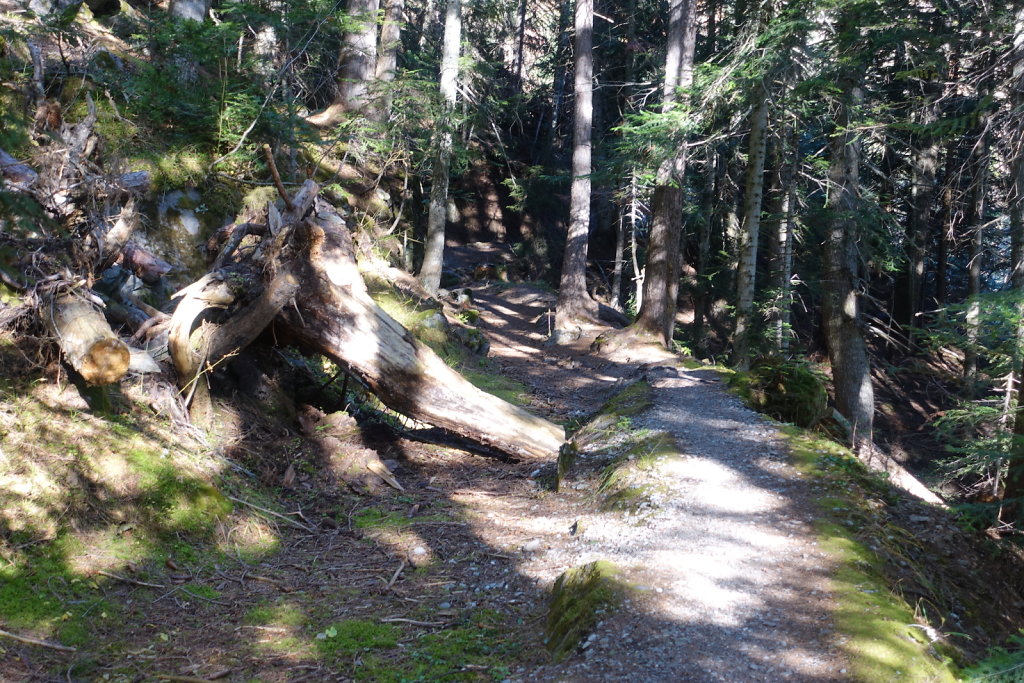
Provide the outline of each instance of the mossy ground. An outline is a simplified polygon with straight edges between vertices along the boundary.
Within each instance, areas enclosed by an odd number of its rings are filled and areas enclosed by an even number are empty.
[[[395,576],[394,565],[352,572],[353,562],[379,567],[379,552],[430,544],[421,531],[460,528],[446,502],[398,493],[373,501],[317,490],[300,504],[352,527],[351,550],[326,555],[315,550],[303,559],[282,557],[282,491],[239,473],[202,443],[172,432],[169,424],[125,395],[117,398],[118,415],[96,415],[76,396],[74,386],[45,382],[19,359],[23,351],[6,340],[0,346],[0,359],[24,370],[0,379],[0,512],[0,629],[78,649],[53,663],[62,674],[115,681],[151,679],[183,654],[206,662],[207,674],[219,667],[252,671],[261,680],[285,680],[276,674],[265,678],[267,665],[283,658],[308,669],[369,681],[502,680],[522,657],[526,618],[504,608],[473,607],[449,611],[441,619],[428,607],[409,614],[405,595],[428,601],[454,601],[449,565],[428,560]],[[22,646],[0,637],[0,661]],[[41,650],[39,664],[62,654]],[[0,663],[0,678],[18,675]],[[333,500],[329,507],[314,508],[316,499]],[[391,623],[381,619],[391,614],[409,616]],[[396,592],[380,591],[390,577]],[[342,581],[330,580],[325,572],[339,572]]]
[[[884,505],[883,497],[893,495],[886,482],[868,473],[849,451],[828,439],[797,428],[782,429],[790,444],[794,461],[804,474],[825,485],[825,492],[817,499],[823,515],[815,525],[821,545],[839,564],[832,581],[837,606],[835,614],[836,630],[843,638],[843,648],[853,669],[852,676],[857,681],[957,681],[956,650],[945,640],[933,642],[926,634],[935,632],[929,618],[942,617],[913,607],[908,602],[885,559],[867,544],[879,543],[879,535],[891,542],[896,540],[899,529],[879,519],[879,511]]]

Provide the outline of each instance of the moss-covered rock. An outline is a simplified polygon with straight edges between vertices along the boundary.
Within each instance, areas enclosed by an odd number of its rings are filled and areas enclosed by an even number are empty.
[[[604,615],[614,608],[621,598],[624,588],[623,584],[618,580],[619,570],[614,564],[603,561],[595,561],[566,571],[559,576],[554,585],[546,624],[545,643],[554,660],[559,661],[570,655]]]
[[[737,389],[742,397],[753,409],[785,422],[789,422],[801,427],[812,427],[829,414],[826,378],[806,362],[772,357],[757,360],[748,373],[736,373],[730,380],[730,385]]]
[[[650,476],[651,471],[668,458],[682,458],[671,434],[659,431],[641,431],[632,433],[613,461],[604,468],[597,490],[599,507],[604,510],[637,510],[644,506],[655,506],[657,489]]]
[[[652,392],[650,384],[642,379],[629,384],[610,398],[588,419],[573,434],[572,441],[578,449],[585,450],[608,439],[612,434],[623,430],[624,420],[641,413],[652,405]]]

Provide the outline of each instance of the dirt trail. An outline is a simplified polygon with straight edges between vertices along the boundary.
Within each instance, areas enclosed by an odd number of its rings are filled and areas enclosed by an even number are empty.
[[[815,545],[808,525],[814,513],[797,473],[788,465],[772,426],[739,404],[707,372],[647,367],[656,403],[633,426],[672,431],[684,456],[655,472],[664,492],[658,506],[637,515],[595,512],[586,490],[552,493],[544,482],[553,466],[504,462],[371,430],[361,438],[390,462],[405,491],[357,497],[323,476],[328,469],[320,454],[294,455],[295,482],[283,488],[281,504],[301,529],[241,506],[216,529],[217,554],[207,557],[186,542],[137,562],[147,585],[127,579],[132,568],[114,556],[90,558],[109,573],[91,577],[97,595],[118,617],[91,621],[90,641],[73,654],[3,643],[10,656],[0,657],[0,680],[103,680],[112,681],[215,679],[235,682],[500,680],[505,681],[827,681],[847,678],[832,630],[826,580],[830,564]],[[557,420],[581,417],[597,409],[620,381],[635,375],[648,358],[603,359],[578,348],[547,348],[545,312],[554,306],[554,295],[527,285],[490,286],[475,292],[481,328],[491,340],[491,356],[506,373],[533,388],[532,409]],[[593,559],[614,560],[637,591],[596,629],[581,653],[554,665],[543,648],[543,627],[551,584],[565,569]],[[247,428],[224,454],[264,453],[249,463],[270,484],[281,480],[285,453],[295,453],[292,434],[238,418]]]
[[[529,680],[768,681],[780,680],[821,681],[846,679],[846,665],[837,653],[828,583],[830,560],[819,548],[810,527],[815,512],[799,473],[789,465],[775,428],[722,389],[712,372],[653,366],[645,372],[653,390],[653,405],[633,426],[673,433],[685,459],[664,463],[652,476],[664,491],[655,507],[636,514],[592,512],[583,492],[553,495],[526,512],[512,503],[494,505],[496,516],[529,528],[539,549],[519,570],[542,585],[549,585],[562,570],[593,560],[610,560],[625,569],[625,579],[641,589],[591,635],[582,656],[559,665],[542,666],[522,677]],[[492,339],[492,354],[509,373],[535,385],[541,400],[563,411],[590,410],[608,394],[612,380],[635,372],[635,358],[617,363],[583,355],[582,350],[536,346],[545,331],[529,324],[553,304],[552,297],[528,288],[515,287],[477,295],[483,311],[483,327]],[[569,534],[574,524],[585,533]]]

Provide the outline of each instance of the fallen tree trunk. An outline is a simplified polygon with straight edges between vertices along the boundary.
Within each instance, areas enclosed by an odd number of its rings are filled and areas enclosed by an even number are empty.
[[[230,293],[211,274],[187,289],[172,321],[169,348],[183,386],[196,381],[201,368],[215,365],[227,354],[246,346],[274,319],[277,331],[332,359],[376,394],[385,405],[407,416],[444,429],[501,452],[522,458],[553,459],[564,441],[564,429],[475,387],[376,305],[367,292],[356,263],[351,237],[343,220],[329,204],[318,200],[312,216],[305,218],[319,188],[309,180],[293,199],[295,209],[282,215],[271,209],[263,245],[257,250],[267,285],[248,307],[219,326],[212,325],[193,330],[197,318],[207,307],[228,305],[239,292]]]
[[[279,317],[293,335],[338,363],[368,386],[385,404],[396,411],[515,456],[540,459],[554,458],[564,441],[564,429],[475,387],[376,305],[367,292],[357,267],[349,233],[340,218],[327,212],[296,231],[303,250],[291,265],[298,281],[302,283],[303,295],[296,307],[284,309]]]
[[[63,356],[87,384],[96,386],[109,384],[119,380],[128,372],[130,361],[130,349],[113,332],[99,308],[90,301],[75,293],[64,293],[51,298],[45,305],[44,320],[60,345]]]

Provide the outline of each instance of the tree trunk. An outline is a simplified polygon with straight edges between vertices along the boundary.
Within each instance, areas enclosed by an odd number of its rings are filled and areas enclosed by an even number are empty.
[[[920,325],[919,317],[922,310],[922,287],[925,271],[926,242],[931,226],[939,158],[939,147],[937,142],[929,136],[916,145],[911,163],[912,167],[911,211],[908,217],[907,242],[907,262],[905,299],[906,313],[899,322],[909,327]],[[927,107],[922,123],[926,125],[936,120],[937,112],[933,103]],[[908,331],[908,336],[913,340],[913,333]]]
[[[325,202],[313,205],[318,187],[308,180],[292,200],[294,209],[276,219],[272,209],[257,261],[231,265],[234,275],[211,273],[179,294],[182,298],[172,319],[169,347],[181,384],[198,393],[203,390],[201,372],[220,363],[252,341],[273,319],[278,336],[284,336],[329,357],[376,394],[385,405],[407,416],[440,427],[502,453],[524,458],[553,459],[564,440],[564,429],[474,387],[374,303],[367,292],[355,259],[351,238],[342,218]],[[207,308],[229,306],[258,287],[249,276],[261,272],[267,283],[256,298],[223,323],[194,324]]]
[[[792,335],[790,324],[792,309],[792,282],[795,236],[796,175],[799,165],[799,140],[795,127],[787,132],[779,146],[776,163],[779,192],[778,223],[775,232],[775,246],[772,278],[776,295],[772,316],[775,352],[780,355],[787,354]]]
[[[457,102],[458,65],[461,39],[461,0],[448,0],[447,4],[441,69],[440,88],[444,106],[433,169],[427,231],[423,260],[419,275],[420,282],[431,295],[436,294],[440,284],[445,242],[450,160],[453,147],[453,116]]]
[[[687,150],[685,143],[681,141],[675,154],[659,166],[651,204],[652,220],[643,287],[643,302],[637,318],[630,330],[633,335],[658,339],[666,346],[670,347],[675,323],[680,269],[680,243],[682,232],[682,212]],[[672,0],[669,7],[669,28],[662,110],[665,114],[675,108],[680,100],[679,90],[692,86],[696,23],[696,3],[691,0]]]
[[[552,341],[562,343],[573,341],[576,337],[575,332],[579,324],[597,321],[597,307],[587,291],[586,270],[589,232],[591,193],[591,157],[593,70],[593,0],[576,0],[575,25],[575,101],[570,218],[562,268]]]
[[[744,198],[743,222],[740,234],[739,257],[739,267],[737,273],[737,298],[733,358],[734,364],[741,370],[749,369],[753,309],[756,280],[756,272],[764,183],[764,173],[767,145],[767,130],[768,108],[767,95],[764,86],[760,85],[754,91],[754,107],[750,119],[749,149]]]
[[[981,303],[978,298],[982,291],[981,269],[983,256],[984,235],[990,159],[989,150],[991,141],[989,135],[990,115],[982,113],[978,123],[978,134],[975,140],[971,162],[972,174],[968,212],[971,235],[970,257],[968,265],[968,308],[965,319],[967,341],[964,368],[965,376],[971,384],[977,379],[978,369],[977,343],[980,334],[981,316]],[[991,93],[990,79],[986,76],[979,91],[979,98],[989,97]],[[991,64],[991,60],[985,58],[984,63]]]
[[[1011,373],[1016,383],[1013,433],[1017,440],[1009,458],[1006,475],[1003,484],[1003,505],[999,515],[1002,521],[1017,524],[1019,529],[1024,520],[1024,404],[1021,400],[1020,391],[1021,374],[1024,363],[1024,302],[1017,303],[1018,314],[1017,344],[1012,361]],[[1008,202],[1011,236],[1011,286],[1018,296],[1024,296],[1024,148],[1019,137],[1011,131],[1020,129],[1019,125],[1006,128],[1013,142],[1009,147],[1010,167]],[[1017,12],[1015,19],[1010,89],[1015,112],[1019,121],[1024,109],[1024,7]]]
[[[286,307],[280,316],[289,331],[301,341],[335,361],[370,388],[389,408],[509,454],[532,459],[553,459],[564,440],[564,430],[473,386],[383,311],[367,294],[352,253],[351,240],[343,227],[321,219],[297,234],[304,243],[303,251],[291,266],[304,291],[297,307]]]
[[[858,268],[858,244],[860,228],[858,220],[860,144],[851,128],[854,112],[862,100],[862,89],[848,77],[840,77],[841,99],[836,118],[836,130],[829,143],[831,157],[829,171],[829,215],[825,246],[825,272],[823,309],[837,408],[851,425],[850,442],[855,452],[862,455],[871,454],[874,404],[867,347],[863,336]]]
[[[113,333],[103,314],[93,302],[76,293],[63,293],[45,301],[42,313],[45,324],[58,342],[65,360],[89,385],[98,386],[117,382],[127,373],[130,361],[130,352],[126,344]]]
[[[345,34],[340,52],[338,78],[338,89],[334,102],[322,112],[306,118],[311,125],[324,128],[337,125],[346,112],[362,112],[368,104],[368,91],[376,70],[377,40],[377,14],[380,0],[349,0],[347,12],[349,21],[353,22],[354,28]]]
[[[375,117],[381,121],[385,121],[390,117],[393,100],[393,94],[390,87],[396,76],[399,50],[401,46],[401,30],[405,6],[405,0],[387,0],[385,8],[384,20],[381,29],[376,68],[376,78],[383,90],[379,101],[375,107]]]

